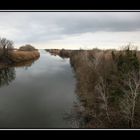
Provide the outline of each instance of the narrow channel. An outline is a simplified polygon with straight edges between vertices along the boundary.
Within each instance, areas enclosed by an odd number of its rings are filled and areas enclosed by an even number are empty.
[[[63,59],[58,56],[53,56],[44,50],[40,50],[40,58],[36,61],[30,66],[26,66],[11,68],[7,70],[1,71],[0,76],[0,128],[58,128],[71,128],[71,124],[64,119],[65,113],[69,113],[73,106],[74,101],[76,100],[75,87],[75,80],[73,72],[68,59]]]

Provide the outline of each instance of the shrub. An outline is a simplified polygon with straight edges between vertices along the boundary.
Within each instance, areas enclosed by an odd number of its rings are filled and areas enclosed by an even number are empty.
[[[24,51],[15,51],[10,54],[10,59],[11,59],[13,63],[17,63],[31,60],[35,60],[35,59],[39,58],[40,55],[38,51],[26,51],[28,52]]]
[[[84,50],[74,51],[71,53],[70,60],[71,65],[74,69],[77,82],[76,92],[79,98],[80,102],[84,108],[83,115],[84,113],[83,119],[86,122],[84,127],[100,128],[100,126],[103,128],[121,128],[140,127],[140,123],[139,118],[140,114],[139,110],[140,110],[139,104],[140,100],[140,62],[139,55],[138,51],[127,49],[119,51],[112,50],[110,51],[100,51],[92,50],[88,51]]]
[[[35,47],[31,46],[33,45],[28,44],[24,46],[21,46],[19,49],[19,51],[32,51],[36,50]]]

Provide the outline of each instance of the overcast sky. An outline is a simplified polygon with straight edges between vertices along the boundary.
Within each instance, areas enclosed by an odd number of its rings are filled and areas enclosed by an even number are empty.
[[[135,45],[140,46],[140,12],[0,12],[0,36],[14,41],[15,45],[17,48],[22,45],[27,44],[31,44],[38,48],[54,48],[77,49],[82,48],[84,49],[95,48],[95,47],[103,49],[108,48],[118,48],[118,49],[122,46],[126,45],[130,42]]]

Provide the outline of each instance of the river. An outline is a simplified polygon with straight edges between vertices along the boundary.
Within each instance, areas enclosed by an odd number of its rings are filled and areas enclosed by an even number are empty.
[[[74,101],[76,101],[75,86],[75,80],[73,72],[68,59],[63,59],[58,56],[53,56],[44,50],[40,50],[40,58],[36,61],[30,66],[14,67],[6,69],[0,70],[0,129],[9,128],[39,128],[71,128],[71,124],[66,120],[64,119],[66,114],[70,112],[73,106]]]

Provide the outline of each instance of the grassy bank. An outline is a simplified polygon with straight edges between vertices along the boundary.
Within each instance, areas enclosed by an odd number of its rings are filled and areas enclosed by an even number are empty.
[[[1,38],[0,36],[0,68],[6,67],[10,65],[11,67],[11,65],[15,65],[15,63],[18,64],[16,63],[21,63],[39,58],[40,54],[37,49],[33,46],[29,44],[24,45],[19,47],[19,49],[15,49],[14,46],[14,42],[11,40],[5,38]]]
[[[23,62],[26,61],[33,60],[39,57],[40,55],[38,51],[12,51],[9,56],[10,60],[11,60],[15,63]]]
[[[38,59],[40,57],[40,53],[36,50],[37,51],[25,51],[15,50],[17,51],[13,51],[9,52],[8,59],[10,62],[10,64],[2,61],[0,63],[0,68],[2,68],[10,66],[23,65],[23,63],[26,63],[27,61],[27,63]]]

